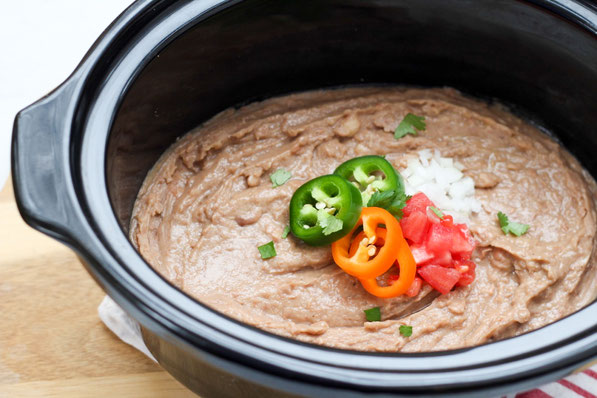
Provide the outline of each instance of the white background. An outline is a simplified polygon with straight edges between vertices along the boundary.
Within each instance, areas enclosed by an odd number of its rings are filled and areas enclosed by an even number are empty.
[[[0,190],[4,185],[10,170],[10,139],[14,117],[18,111],[40,98],[64,81],[72,72],[99,35],[133,0],[11,0],[3,1],[0,13]]]

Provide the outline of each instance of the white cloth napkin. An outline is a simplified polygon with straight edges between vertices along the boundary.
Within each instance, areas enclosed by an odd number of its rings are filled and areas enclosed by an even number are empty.
[[[572,375],[560,381],[551,383],[529,391],[507,395],[507,398],[547,398],[551,397],[574,398],[584,397],[587,398],[597,398],[597,365],[588,369],[583,372]],[[116,304],[110,297],[106,296],[98,308],[99,317],[110,330],[118,337],[126,343],[131,345],[153,360],[157,362],[151,354],[144,343],[138,323]]]
[[[98,314],[103,323],[120,339],[140,351],[152,360],[156,362],[156,360],[147,348],[142,338],[139,324],[130,316],[108,296],[105,297],[98,308]]]

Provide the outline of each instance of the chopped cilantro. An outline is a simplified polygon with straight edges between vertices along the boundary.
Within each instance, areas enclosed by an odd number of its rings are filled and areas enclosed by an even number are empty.
[[[281,236],[282,239],[286,239],[290,231],[290,227],[288,224],[284,229]]]
[[[372,195],[367,204],[368,207],[379,207],[384,208],[390,205],[395,195],[395,191],[391,190],[387,191],[377,191]]]
[[[406,325],[400,325],[399,330],[400,334],[405,337],[410,337],[412,334],[412,326]]]
[[[275,188],[282,185],[288,181],[292,176],[291,173],[282,168],[278,168],[274,173],[270,175],[270,179],[272,183],[273,188]]]
[[[400,139],[408,134],[417,135],[417,131],[422,131],[426,129],[425,117],[421,116],[417,116],[409,112],[403,119],[400,123],[395,130],[394,135],[395,139]]]
[[[399,220],[404,216],[402,210],[405,206],[407,201],[411,197],[397,191],[389,190],[391,191],[384,191],[382,192],[378,191],[373,194],[367,203],[367,207],[379,207],[387,210]]]
[[[433,206],[430,206],[429,209],[442,220],[443,220],[444,216],[442,212],[437,208]]]
[[[323,229],[322,231],[325,236],[329,235],[335,232],[340,231],[343,227],[343,221],[329,214],[325,209],[321,209],[317,211],[317,215],[318,223]]]
[[[367,321],[372,322],[376,322],[381,321],[381,314],[380,307],[374,307],[363,311],[365,312],[366,319]]]
[[[275,242],[271,241],[268,243],[258,247],[258,249],[260,253],[262,259],[268,259],[276,256],[277,254],[274,245],[274,243]]]
[[[526,224],[510,221],[507,215],[500,211],[497,215],[499,222],[501,228],[505,235],[506,234],[511,233],[516,236],[520,236],[526,233],[530,226]]]

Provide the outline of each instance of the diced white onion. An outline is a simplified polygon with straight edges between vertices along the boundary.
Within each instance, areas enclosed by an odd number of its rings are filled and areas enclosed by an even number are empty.
[[[422,192],[429,197],[442,212],[452,215],[456,223],[468,222],[471,213],[478,213],[482,208],[475,196],[474,182],[472,178],[464,176],[462,172],[464,168],[462,164],[450,158],[443,158],[438,150],[425,149],[418,152],[418,156],[408,159],[407,166],[401,173],[405,181],[405,190],[408,195],[412,195],[418,192]]]

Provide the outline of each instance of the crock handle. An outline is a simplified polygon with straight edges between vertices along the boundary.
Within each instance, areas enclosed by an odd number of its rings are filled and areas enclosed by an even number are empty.
[[[74,83],[69,81],[52,93],[19,112],[15,118],[12,141],[12,170],[14,191],[19,211],[26,222],[33,227],[60,240],[68,242],[70,236],[76,236],[76,223],[72,207],[74,194],[70,188],[71,172],[69,165],[70,124],[67,120],[72,120],[72,116],[68,115]]]

